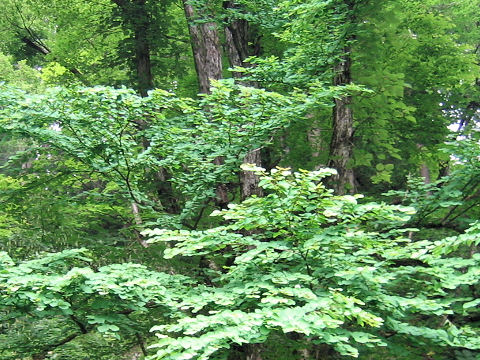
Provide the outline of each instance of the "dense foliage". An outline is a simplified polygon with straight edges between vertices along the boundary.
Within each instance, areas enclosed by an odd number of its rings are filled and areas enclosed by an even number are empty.
[[[96,0],[4,0],[0,5],[0,339],[0,359],[42,360],[47,359],[251,360],[336,359],[478,359],[480,355],[480,255],[480,184],[478,114],[479,2],[436,0],[315,0],[210,1]]]

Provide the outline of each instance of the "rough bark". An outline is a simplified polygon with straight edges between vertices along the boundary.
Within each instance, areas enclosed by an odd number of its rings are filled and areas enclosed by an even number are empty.
[[[334,177],[335,182],[334,187],[338,194],[345,194],[347,191],[354,192],[354,173],[350,163],[352,158],[353,150],[353,112],[351,106],[352,100],[352,96],[344,96],[335,100],[335,105],[333,109],[333,131],[330,145],[329,166],[335,168],[339,174]],[[343,50],[343,55],[338,63],[335,67],[335,73],[333,81],[335,86],[341,86],[351,83],[351,64],[350,49],[347,45]]]
[[[258,55],[259,51],[259,44],[258,37],[254,37],[247,21],[243,19],[226,19],[225,36],[225,46],[231,67],[246,67],[251,66],[243,61],[251,55]],[[240,175],[241,193],[241,199],[243,200],[253,195],[263,196],[263,191],[258,185],[260,178],[252,172],[241,171]],[[258,166],[262,165],[261,153],[260,149],[255,149],[248,152],[244,158],[242,163],[254,164]],[[224,1],[223,4],[224,9],[236,9],[239,7],[232,1]],[[239,72],[233,72],[233,76],[238,79],[242,78],[243,74]],[[256,86],[251,82],[237,81],[246,86]],[[253,43],[253,47],[248,45]]]
[[[245,356],[246,354],[245,360],[262,360],[262,355],[261,357],[262,349],[262,345],[260,344],[246,344],[245,347]]]
[[[226,18],[225,35],[225,46],[229,61],[231,67],[247,67],[251,65],[243,61],[250,56],[259,54],[259,43],[258,38],[254,39],[248,22],[244,19],[230,19]],[[238,9],[238,5],[231,1],[223,1],[223,9]],[[240,78],[244,75],[239,72],[233,72],[233,76],[236,78]],[[248,45],[253,43],[253,47]]]
[[[221,208],[227,208],[227,206],[229,202],[228,191],[228,187],[224,184],[218,184],[216,188],[216,192],[215,205]],[[222,157],[216,157],[214,160],[214,164],[219,166],[224,164],[224,158]]]
[[[244,200],[252,195],[263,196],[263,189],[258,186],[260,180],[259,176],[250,171],[243,171],[240,173],[241,193],[241,199]],[[262,164],[261,157],[261,153],[260,149],[255,149],[248,152],[244,158],[243,163],[256,164],[254,165],[261,166]]]
[[[209,18],[208,14],[199,13],[200,10],[193,7],[188,0],[182,0],[185,14],[188,23],[192,49],[199,87],[200,93],[206,94],[210,93],[211,80],[217,80],[222,78],[222,54],[217,25],[216,22],[204,20]],[[229,201],[228,196],[228,187],[224,184],[218,184],[216,188],[216,193],[215,204],[221,208],[225,208]],[[223,157],[218,157],[213,161],[217,165],[223,165]],[[195,22],[195,21],[203,17],[202,21]]]
[[[222,58],[220,42],[218,34],[217,24],[212,21],[205,21],[194,23],[198,15],[209,15],[203,14],[198,14],[188,0],[182,0],[186,18],[189,23],[189,30],[196,71],[199,84],[199,89],[200,93],[210,93],[210,80],[213,79],[217,80],[222,78]]]

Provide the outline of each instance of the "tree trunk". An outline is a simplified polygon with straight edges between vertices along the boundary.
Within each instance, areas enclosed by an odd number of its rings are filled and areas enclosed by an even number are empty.
[[[237,66],[240,67],[248,67],[251,65],[244,62],[249,56],[260,55],[260,46],[259,37],[255,36],[247,21],[244,19],[231,19],[227,18],[225,21],[227,25],[225,27],[225,47],[228,55],[230,66],[233,68]],[[230,9],[237,9],[240,7],[232,1],[223,1],[223,8],[227,10]],[[244,76],[239,72],[233,72],[233,76],[238,79]],[[253,84],[245,84],[247,85],[254,86]]]
[[[208,14],[203,14],[200,9],[196,9],[190,4],[188,0],[182,0],[185,14],[188,23],[192,49],[199,87],[200,93],[206,94],[210,93],[211,79],[217,80],[222,78],[222,55],[217,24],[204,18],[202,23],[195,24],[194,21],[199,17],[205,17],[208,19],[212,17]],[[226,184],[218,184],[216,188],[216,195],[215,204],[221,208],[225,208],[228,203],[228,190]],[[218,157],[213,160],[216,165],[222,165],[224,161],[222,157]]]
[[[260,344],[246,344],[245,347],[245,356],[246,354],[245,360],[262,360],[261,351],[262,353],[262,345]]]
[[[118,7],[121,11],[122,21],[126,27],[130,26],[134,35],[134,50],[135,52],[134,65],[136,73],[136,88],[141,97],[147,97],[149,90],[154,89],[151,63],[150,46],[148,36],[151,19],[146,7],[146,0],[112,0]],[[137,227],[141,227],[143,223],[138,203],[132,200],[131,205],[132,213]],[[139,231],[136,228],[135,231],[138,243],[146,249],[149,245]],[[145,129],[148,125],[145,119],[139,119],[138,123],[139,129]],[[147,148],[150,144],[143,138],[143,147]]]
[[[350,164],[353,152],[353,112],[351,106],[352,100],[352,96],[344,96],[335,100],[335,105],[333,109],[333,132],[330,145],[329,166],[335,168],[339,174],[334,177],[335,182],[334,187],[338,194],[343,194],[354,191],[354,174]],[[351,83],[351,64],[350,49],[347,45],[343,51],[343,55],[338,63],[335,67],[335,73],[333,82],[335,86],[341,86]]]
[[[137,227],[141,227],[143,224],[138,205],[135,201],[132,201],[131,204],[132,212],[134,217],[135,223]],[[145,248],[149,247],[149,245],[142,235],[141,234],[136,228],[135,231],[138,243]]]
[[[250,171],[243,171],[240,173],[241,195],[241,199],[244,200],[252,195],[263,196],[263,189],[258,186],[260,180],[259,176]],[[260,166],[262,165],[261,158],[261,154],[260,149],[255,149],[248,152],[244,158],[243,163],[256,164],[254,165]]]
[[[424,183],[427,185],[431,183],[430,171],[427,164],[426,163],[422,163],[420,169],[420,173],[423,179],[424,179]]]
[[[220,42],[216,23],[212,21],[208,21],[196,24],[194,22],[197,16],[196,11],[188,0],[182,0],[186,18],[189,23],[189,30],[195,66],[199,84],[199,89],[200,93],[210,93],[210,80],[213,79],[217,80],[222,78],[222,58]]]
[[[243,61],[251,55],[258,55],[260,47],[259,46],[258,38],[253,39],[251,30],[247,21],[243,19],[226,19],[225,36],[226,44],[225,44],[229,60],[231,67],[247,67],[250,65]],[[263,191],[258,185],[260,180],[258,176],[252,172],[243,170],[240,174],[241,194],[241,199],[244,200],[252,195],[263,196]],[[261,152],[259,148],[248,152],[243,159],[243,163],[254,164],[258,166],[262,166]],[[234,9],[238,7],[233,1],[224,1],[223,4],[224,9]],[[246,86],[256,86],[252,82],[240,81],[238,82]],[[244,75],[239,72],[232,72],[235,78],[239,79]],[[249,48],[249,43],[255,45]]]
[[[317,121],[312,120],[310,127],[307,131],[307,139],[310,146],[312,152],[311,156],[314,161],[314,170],[318,170],[326,165],[327,160],[325,155],[328,154],[328,150],[329,144],[325,139],[324,133],[326,130],[319,125]],[[307,119],[313,119],[315,115],[311,114],[307,114]]]
[[[134,65],[136,73],[136,86],[139,93],[142,97],[146,97],[148,91],[154,87],[153,80],[151,61],[149,35],[149,31],[151,19],[146,7],[146,0],[111,0],[120,8],[123,23],[130,26],[134,35],[134,50],[135,52]]]
[[[151,69],[151,64],[150,47],[148,39],[148,32],[149,22],[148,15],[145,8],[145,0],[140,0],[138,3],[138,8],[144,11],[137,17],[141,19],[134,22],[135,53],[135,61],[137,76],[137,85],[139,93],[142,97],[146,97],[149,89],[150,90],[154,87],[153,82],[153,77]]]
[[[424,184],[428,185],[429,184],[431,183],[430,170],[427,164],[427,163],[424,162],[420,164],[420,175],[424,180]],[[417,144],[417,148],[419,152],[421,152],[424,145],[422,144]]]
[[[229,202],[228,191],[228,187],[224,184],[223,183],[217,185],[215,193],[216,193],[215,204],[215,205],[219,207],[219,208],[226,209]],[[214,164],[220,166],[224,164],[224,158],[220,156],[214,159]]]

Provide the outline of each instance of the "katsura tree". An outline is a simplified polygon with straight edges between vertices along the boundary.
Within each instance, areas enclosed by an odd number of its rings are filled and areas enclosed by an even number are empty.
[[[186,18],[187,18],[200,94],[208,94],[211,90],[212,82],[225,76],[224,65],[227,58],[231,67],[248,66],[247,59],[251,56],[259,54],[261,50],[260,35],[248,20],[252,9],[248,9],[243,2],[233,1],[193,1],[183,0],[183,4]],[[261,195],[261,190],[258,186],[258,177],[251,173],[243,172],[240,175],[240,192],[242,199],[254,194]],[[262,165],[261,148],[251,148],[245,155],[244,162]],[[224,207],[228,202],[228,190],[224,183],[217,186],[217,194],[220,202]],[[240,79],[244,76],[241,72],[233,71],[232,77]],[[254,82],[242,80],[241,85],[256,86]],[[220,165],[225,161],[221,156],[214,160]]]
[[[258,66],[246,72],[253,74],[252,78],[268,87],[278,84],[284,88],[299,87],[305,89],[314,84],[321,84],[325,86],[347,86],[353,84],[352,71],[352,48],[363,13],[368,11],[367,7],[376,5],[366,5],[359,1],[310,1],[303,3],[288,1],[280,1],[275,9],[280,19],[276,34],[279,40],[285,44],[286,49],[281,59],[272,58],[252,60]],[[325,120],[331,128],[328,141],[328,165],[337,169],[338,173],[335,177],[334,186],[339,193],[353,191],[355,184],[352,164],[354,127],[353,122],[352,94],[346,92],[332,100],[332,112]]]
[[[157,325],[152,329],[160,339],[152,346],[157,352],[150,359],[268,359],[280,347],[294,359],[331,358],[337,353],[346,356],[366,356],[371,353],[420,359],[430,356],[438,358],[457,349],[478,350],[480,346],[476,324],[467,322],[469,317],[475,316],[475,292],[467,287],[478,288],[479,277],[476,256],[458,256],[456,251],[480,242],[478,223],[464,235],[435,242],[427,241],[413,242],[404,234],[412,229],[401,228],[414,212],[411,208],[362,201],[360,195],[337,196],[323,184],[325,178],[334,174],[334,170],[304,171],[293,173],[289,169],[279,168],[267,173],[262,168],[249,168],[259,173],[266,197],[253,197],[212,215],[223,217],[224,225],[203,231],[194,231],[157,229],[146,231],[152,242],[165,242],[169,245],[164,254],[165,258],[184,257],[208,257],[215,265],[208,270],[209,282],[195,287],[179,304],[184,313],[174,323]]]
[[[480,243],[480,228],[476,222],[465,234],[436,241],[413,241],[404,235],[412,229],[402,227],[413,213],[412,208],[363,201],[361,195],[338,196],[324,186],[323,181],[335,171],[330,169],[295,172],[282,168],[267,172],[260,168],[243,166],[245,171],[257,171],[266,197],[253,197],[211,215],[224,219],[223,225],[200,231],[154,229],[145,232],[151,243],[168,243],[162,255],[167,259],[178,257],[189,258],[192,265],[206,258],[211,266],[198,276],[153,271],[136,264],[113,264],[99,268],[90,265],[87,251],[83,249],[43,255],[37,259],[19,262],[2,253],[0,279],[0,306],[7,332],[21,320],[33,323],[54,317],[70,329],[34,349],[26,345],[18,349],[17,356],[55,352],[56,346],[96,330],[108,337],[120,336],[141,343],[149,359],[274,359],[280,351],[295,359],[371,356],[407,357],[411,359],[438,358],[456,351],[466,353],[480,350],[479,329],[471,319],[478,317],[478,288],[479,274],[477,254],[466,255],[465,250]],[[149,338],[146,331],[151,324],[158,339]]]
[[[86,249],[74,249],[44,255],[35,259],[16,263],[4,252],[0,252],[0,317],[2,321],[0,359],[16,359],[31,356],[36,359],[55,358],[66,358],[61,355],[66,353],[75,358],[87,356],[98,356],[107,351],[106,357],[114,355],[119,356],[134,346],[138,346],[146,356],[144,339],[153,324],[163,318],[168,319],[171,307],[175,313],[179,302],[192,283],[188,277],[152,271],[138,264],[129,263],[113,264],[102,267],[97,267]],[[96,333],[103,334],[104,338],[92,339],[97,343],[89,348],[82,347],[82,341],[88,344]],[[30,340],[22,342],[21,328]],[[75,352],[75,347],[69,349],[75,343],[84,353]],[[41,334],[30,334],[31,328]]]
[[[162,90],[154,90],[149,97],[143,98],[126,89],[99,88],[76,89],[52,89],[43,94],[32,95],[6,86],[0,96],[1,110],[0,128],[5,137],[25,141],[28,145],[13,154],[5,164],[5,175],[12,178],[21,176],[20,191],[8,191],[8,180],[1,196],[9,203],[26,205],[29,201],[17,201],[31,191],[49,192],[44,208],[35,200],[31,205],[32,214],[46,214],[32,209],[51,209],[58,215],[45,220],[50,224],[55,224],[54,219],[76,219],[61,216],[62,208],[65,214],[76,211],[87,219],[94,214],[109,214],[109,228],[131,235],[131,228],[141,228],[145,222],[153,221],[162,223],[174,228],[198,227],[210,210],[218,205],[218,184],[227,186],[227,203],[238,199],[239,167],[250,148],[260,148],[272,142],[276,135],[294,121],[302,122],[306,113],[312,109],[326,106],[334,92],[321,90],[308,96],[295,92],[287,96],[259,89],[241,86],[229,80],[213,84],[212,93],[199,99],[183,98]],[[78,235],[84,224],[67,221],[69,229]],[[20,216],[29,214],[11,209],[10,215]],[[55,229],[57,225],[44,227],[41,222],[36,229]],[[146,246],[138,232],[138,242]],[[46,239],[55,233],[48,230]],[[124,212],[132,206],[132,214]],[[215,162],[221,156],[223,164]]]

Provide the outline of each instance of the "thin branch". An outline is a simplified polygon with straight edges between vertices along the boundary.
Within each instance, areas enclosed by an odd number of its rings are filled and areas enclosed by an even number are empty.
[[[87,334],[88,332],[88,331],[85,325],[77,319],[74,315],[70,315],[70,319],[78,326],[82,334]]]
[[[140,333],[136,332],[135,335],[138,342],[138,344],[140,348],[141,349],[144,356],[147,356],[148,354],[146,350],[145,345]]]
[[[207,200],[207,201],[203,206],[200,211],[192,228],[192,230],[196,230],[205,210],[208,205],[210,201],[211,200]]]

